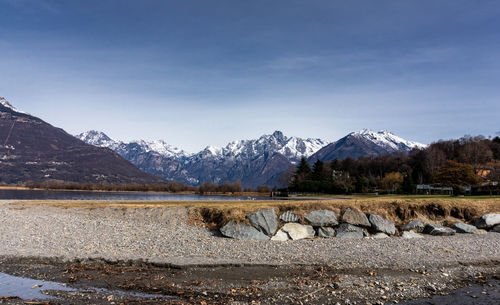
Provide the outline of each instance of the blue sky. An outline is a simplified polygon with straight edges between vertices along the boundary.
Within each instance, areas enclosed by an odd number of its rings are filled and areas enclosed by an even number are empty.
[[[161,139],[190,151],[196,151],[207,145],[223,145],[232,140],[257,137],[280,129],[288,136],[318,137],[331,141],[363,128],[390,130],[405,138],[426,143],[466,135],[493,135],[500,130],[500,1],[328,1],[266,0],[240,1],[84,0],[0,0],[0,96],[5,96],[14,105],[74,134],[90,129],[101,130],[118,139]]]

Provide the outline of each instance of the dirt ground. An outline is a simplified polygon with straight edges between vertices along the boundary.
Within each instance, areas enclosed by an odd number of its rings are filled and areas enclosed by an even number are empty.
[[[326,266],[201,266],[176,269],[163,266],[106,264],[101,262],[69,263],[36,259],[0,258],[0,272],[40,280],[60,282],[77,289],[76,291],[48,291],[47,294],[57,297],[49,300],[24,300],[16,298],[0,297],[0,303],[5,304],[337,304],[395,304],[414,299],[410,304],[432,304],[432,299],[425,298],[442,296],[437,304],[447,302],[457,305],[456,301],[467,300],[476,304],[495,304],[499,297],[500,277],[500,265],[498,261],[489,264],[447,267],[429,270],[424,268],[412,270],[355,270],[351,269],[339,270]],[[460,288],[464,290],[450,295],[455,290]]]

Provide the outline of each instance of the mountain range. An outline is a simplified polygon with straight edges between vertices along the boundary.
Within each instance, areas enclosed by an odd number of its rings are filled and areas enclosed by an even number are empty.
[[[209,146],[199,152],[190,154],[163,141],[155,141],[149,142],[141,140],[126,142],[115,140],[101,132],[93,130],[77,135],[78,138],[89,144],[110,148],[131,162],[144,171],[167,179],[181,182],[192,185],[198,185],[205,181],[218,183],[231,182],[238,180],[242,182],[243,186],[256,187],[260,185],[278,186],[285,183],[283,175],[293,169],[295,164],[303,157],[307,158],[309,162],[313,163],[317,160],[328,161],[350,157],[355,158],[362,156],[387,154],[406,151],[416,148],[423,148],[427,145],[405,140],[387,131],[376,132],[366,129],[359,132],[353,132],[333,143],[329,143],[320,139],[288,137],[279,131],[251,140],[243,140],[231,142],[224,147]]]
[[[51,180],[72,182],[129,183],[138,183],[142,184],[163,183],[170,180],[196,186],[204,182],[222,183],[240,181],[244,187],[256,187],[260,185],[276,186],[285,185],[286,174],[292,171],[301,158],[307,158],[312,165],[316,160],[327,161],[349,157],[356,158],[361,156],[386,154],[409,151],[414,148],[422,148],[426,145],[405,140],[387,131],[376,132],[369,130],[351,133],[335,142],[329,143],[321,139],[309,138],[288,137],[279,131],[259,137],[258,139],[234,141],[223,147],[209,146],[197,153],[190,153],[168,144],[165,140],[147,141],[141,140],[126,142],[116,140],[99,131],[87,131],[75,137],[51,125],[36,117],[15,108],[4,98],[0,98],[0,183],[21,183],[30,181],[37,182]]]
[[[110,149],[98,147],[87,144],[62,130],[51,125],[36,117],[16,109],[5,98],[0,98],[0,183],[12,184],[29,182],[56,181],[91,183],[165,183],[164,179],[145,173]]]

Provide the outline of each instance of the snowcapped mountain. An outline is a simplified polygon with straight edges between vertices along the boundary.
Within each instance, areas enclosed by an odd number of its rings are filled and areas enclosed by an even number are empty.
[[[372,142],[377,145],[384,147],[388,150],[400,151],[401,150],[409,151],[414,148],[423,148],[427,147],[427,145],[420,143],[406,140],[402,138],[397,136],[390,132],[384,130],[376,132],[368,129],[363,129],[363,130],[349,134],[354,137],[357,137],[368,140]]]
[[[359,132],[353,132],[339,140],[330,144],[320,139],[288,137],[279,131],[262,136],[257,139],[233,141],[222,147],[208,146],[196,154],[189,154],[162,141],[149,142],[140,140],[127,143],[115,140],[98,131],[89,131],[76,136],[87,143],[98,146],[110,148],[135,165],[143,171],[171,180],[182,182],[187,184],[196,185],[206,181],[219,183],[230,182],[240,180],[243,186],[255,187],[265,184],[272,186],[277,186],[283,173],[287,172],[303,157],[309,158],[310,163],[318,160],[327,161],[349,157],[354,158],[369,155],[378,155],[411,150],[413,148],[425,148],[424,144],[408,141],[386,131],[376,132],[366,129]]]
[[[392,153],[409,151],[415,148],[425,148],[427,145],[416,142],[409,141],[399,137],[388,131],[380,131],[376,132],[368,129],[364,129],[358,132],[353,132],[335,142],[332,143],[324,147],[318,151],[309,158],[310,162],[313,162],[317,160],[326,161],[330,161],[335,159],[356,158],[363,156],[388,154]]]
[[[119,153],[121,152],[125,153],[132,147],[144,153],[155,153],[165,157],[183,158],[189,155],[188,153],[178,148],[168,144],[163,140],[150,141],[138,140],[127,142],[119,141],[111,138],[104,133],[99,131],[91,130],[90,131],[84,132],[76,136],[76,137],[89,144],[96,146],[109,148]]]
[[[286,137],[281,131],[276,131],[272,134],[262,136],[257,139],[234,141],[223,147],[209,146],[196,154],[189,154],[162,141],[151,142],[137,141],[126,143],[112,139],[103,133],[96,131],[89,131],[76,136],[89,144],[112,149],[144,171],[172,180],[181,181],[185,183],[197,185],[205,181],[216,182],[229,182],[240,180],[244,186],[257,186],[263,184],[276,185],[280,174],[285,171],[302,157],[308,157],[317,151],[327,143],[319,139],[305,139],[294,137]]]
[[[327,143],[319,139],[304,139],[296,137],[287,137],[280,131],[275,131],[273,134],[261,136],[259,139],[234,141],[222,148],[211,146],[208,147],[200,153],[204,154],[209,153],[214,157],[223,158],[232,158],[238,160],[252,159],[257,158],[265,154],[274,153],[280,153],[292,162],[298,161],[302,157],[307,157],[313,154],[327,144]]]
[[[121,142],[115,140],[109,137],[105,134],[103,132],[92,130],[85,132],[78,135],[76,137],[85,142],[88,144],[100,147],[104,147],[109,148],[113,150],[116,150],[119,146]]]
[[[4,106],[4,107],[9,109],[17,113],[25,114],[29,114],[27,113],[19,110],[12,106],[4,97],[0,97],[0,105]]]

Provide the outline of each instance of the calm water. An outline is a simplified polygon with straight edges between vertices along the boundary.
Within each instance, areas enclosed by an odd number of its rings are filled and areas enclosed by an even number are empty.
[[[37,200],[108,200],[123,201],[127,200],[136,201],[190,201],[223,200],[270,200],[270,197],[254,197],[242,196],[238,197],[226,196],[207,196],[192,194],[149,193],[147,192],[98,192],[76,191],[56,191],[34,190],[0,190],[0,199],[5,199],[28,200],[32,199]]]
[[[47,291],[61,291],[87,293],[93,293],[98,292],[109,295],[117,294],[124,296],[146,298],[150,299],[163,298],[171,298],[170,296],[162,295],[157,295],[124,291],[116,290],[108,290],[103,288],[87,287],[83,289],[77,289],[65,286],[66,284],[56,282],[37,280],[29,278],[13,276],[5,273],[0,273],[0,296],[14,297],[18,297],[25,300],[39,299],[53,299],[54,297],[47,294]]]

